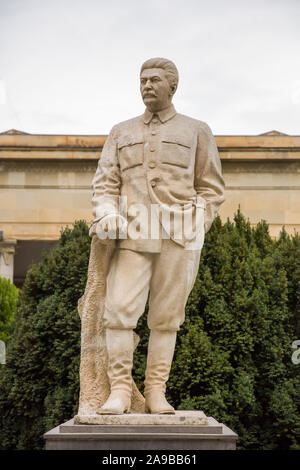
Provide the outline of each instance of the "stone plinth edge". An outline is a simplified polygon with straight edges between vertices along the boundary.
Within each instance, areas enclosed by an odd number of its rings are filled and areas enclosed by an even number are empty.
[[[133,413],[118,415],[90,415],[86,416],[80,415],[76,415],[74,419],[74,424],[106,425],[157,425],[192,426],[207,425],[208,423],[206,415],[201,411],[177,411],[172,415],[165,415],[141,413]]]
[[[199,424],[195,424],[195,416],[190,412],[179,412],[174,415],[150,415],[142,414],[122,415],[118,416],[119,420],[108,423],[108,419],[117,415],[99,415],[100,418],[104,418],[106,424],[92,423],[76,424],[74,419],[62,424],[51,430],[44,435],[47,450],[170,450],[235,450],[238,436],[224,424],[217,422],[213,417],[205,417],[205,424],[201,424],[201,420],[197,419]],[[135,424],[132,420],[131,424],[124,424],[128,419],[135,420],[139,418],[139,424]],[[175,425],[171,420],[172,417],[178,420]],[[180,420],[186,415],[189,419]],[[199,419],[201,412],[193,412],[198,414]]]

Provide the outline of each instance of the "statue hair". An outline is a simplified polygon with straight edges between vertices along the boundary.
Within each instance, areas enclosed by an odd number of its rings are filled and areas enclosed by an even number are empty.
[[[179,78],[179,76],[177,68],[174,63],[170,60],[163,58],[151,58],[146,61],[142,64],[140,74],[144,69],[155,68],[159,68],[163,69],[166,73],[166,75],[170,85],[171,86],[175,85],[177,89],[177,87]]]

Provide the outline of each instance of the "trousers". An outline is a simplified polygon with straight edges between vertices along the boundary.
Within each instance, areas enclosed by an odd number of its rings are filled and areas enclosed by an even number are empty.
[[[163,331],[178,331],[185,318],[185,306],[197,276],[200,260],[201,250],[186,250],[181,246],[169,239],[162,241],[161,253],[138,252],[127,249],[116,249],[111,264],[107,278],[106,295],[103,320],[105,328],[118,329],[134,329],[139,319],[144,312],[147,300],[149,295],[149,310],[147,320],[149,329],[155,329]]]

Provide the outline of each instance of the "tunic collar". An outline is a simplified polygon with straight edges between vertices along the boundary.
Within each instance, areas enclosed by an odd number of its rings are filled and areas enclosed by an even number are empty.
[[[146,108],[145,113],[144,111],[143,119],[145,124],[149,124],[152,119],[154,114],[155,114],[159,117],[160,121],[164,123],[175,116],[176,112],[175,108],[174,107],[172,103],[168,108],[166,108],[163,110],[153,113]]]

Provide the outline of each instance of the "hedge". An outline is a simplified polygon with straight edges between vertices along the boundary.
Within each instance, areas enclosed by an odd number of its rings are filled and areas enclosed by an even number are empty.
[[[197,279],[186,308],[186,320],[179,333],[168,388],[168,399],[179,409],[201,409],[207,414],[226,424],[239,434],[238,449],[300,449],[300,381],[299,366],[291,361],[293,341],[300,338],[300,237],[296,234],[290,236],[283,230],[278,240],[270,238],[267,225],[263,220],[254,229],[238,210],[233,221],[223,223],[218,216],[205,240]],[[29,270],[24,284],[14,330],[8,349],[6,366],[0,366],[0,449],[39,449],[44,447],[42,436],[44,432],[73,417],[77,410],[79,387],[80,322],[77,310],[77,302],[85,287],[90,245],[87,225],[81,220],[63,231],[57,248],[43,257],[42,261]],[[136,327],[141,339],[134,361],[134,378],[142,391],[143,385],[148,335],[145,314]]]

